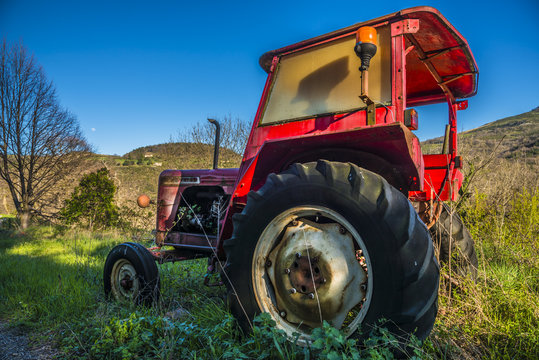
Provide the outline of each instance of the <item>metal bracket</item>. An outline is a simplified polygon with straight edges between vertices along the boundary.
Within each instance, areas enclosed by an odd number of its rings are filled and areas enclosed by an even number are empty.
[[[460,101],[456,103],[457,107],[457,110],[464,110],[468,108],[468,100],[463,100],[465,101]]]
[[[367,125],[374,125],[376,124],[375,117],[376,112],[375,114],[376,109],[375,104],[366,94],[361,94],[363,95],[359,95],[359,97],[367,106]]]
[[[391,36],[396,36],[406,34],[411,34],[416,33],[419,29],[419,19],[406,19],[391,24]]]
[[[373,100],[368,96],[368,70],[362,70],[361,73],[361,94],[359,97],[367,106],[367,116],[366,114],[367,121],[367,125],[375,125],[376,121],[375,112],[375,104]]]

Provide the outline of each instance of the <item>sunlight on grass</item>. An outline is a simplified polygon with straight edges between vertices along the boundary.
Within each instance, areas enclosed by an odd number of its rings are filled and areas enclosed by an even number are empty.
[[[334,353],[349,356],[392,356],[387,347],[394,339],[385,337],[383,330],[371,339],[376,353],[365,353],[368,349],[334,341],[341,336],[338,331],[329,327],[319,332],[321,349],[303,349],[289,343],[284,335],[274,328],[270,318],[258,318],[256,331],[244,337],[226,307],[226,290],[222,287],[207,287],[202,284],[208,261],[204,259],[159,265],[162,297],[157,305],[150,308],[136,307],[131,304],[119,304],[106,300],[103,291],[103,267],[107,254],[115,245],[130,240],[119,232],[97,233],[59,229],[54,227],[35,227],[23,233],[0,231],[0,318],[33,330],[37,334],[48,331],[53,333],[66,358],[165,358],[172,356],[206,358],[306,358]],[[484,196],[477,196],[464,208],[463,216],[476,240],[479,267],[477,283],[449,272],[448,268],[442,266],[439,299],[439,313],[433,332],[422,348],[413,348],[420,358],[539,358],[539,281],[537,225],[538,219],[537,194],[524,196],[517,195],[512,200],[512,210],[499,215]],[[179,312],[180,317],[172,320],[164,315]]]

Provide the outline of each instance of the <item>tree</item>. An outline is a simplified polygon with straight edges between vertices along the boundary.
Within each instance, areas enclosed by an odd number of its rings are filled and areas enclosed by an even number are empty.
[[[100,228],[105,228],[113,226],[117,224],[119,216],[118,208],[114,204],[114,196],[116,191],[116,187],[106,167],[99,170],[85,175],[81,179],[79,184],[74,190],[70,199],[66,200],[65,205],[60,214],[67,224],[77,223],[87,225],[91,230],[95,227]]]
[[[220,140],[220,146],[231,150],[241,155],[243,154],[248,138],[250,131],[250,124],[247,122],[238,118],[233,119],[229,114],[219,121],[221,127]],[[197,144],[214,145],[215,133],[215,126],[206,121],[196,123],[191,128],[184,130],[180,130],[178,134],[178,140],[181,142],[188,142]]]
[[[10,47],[4,39],[0,46],[0,175],[7,183],[22,229],[26,229],[34,215],[41,214],[45,203],[55,201],[51,191],[75,168],[91,149],[82,135],[75,116],[60,106],[52,82],[47,80],[43,70],[27,52],[22,44],[15,44]]]

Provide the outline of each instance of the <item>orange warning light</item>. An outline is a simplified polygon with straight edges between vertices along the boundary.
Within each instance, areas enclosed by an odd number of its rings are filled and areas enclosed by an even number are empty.
[[[376,45],[377,45],[377,33],[375,28],[373,27],[367,26],[363,26],[358,29],[356,33],[356,41],[359,43],[370,43]]]

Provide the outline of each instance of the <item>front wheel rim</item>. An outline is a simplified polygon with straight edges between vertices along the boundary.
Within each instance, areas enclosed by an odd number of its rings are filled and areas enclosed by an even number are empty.
[[[269,313],[276,322],[276,326],[285,331],[289,337],[294,338],[299,334],[298,343],[305,345],[309,343],[311,331],[326,321],[335,327],[341,328],[348,337],[356,330],[366,315],[372,296],[373,274],[368,270],[372,269],[369,255],[361,236],[348,220],[335,211],[325,207],[309,205],[291,208],[279,214],[267,225],[260,237],[254,250],[252,266],[252,281],[256,300],[261,311]]]
[[[111,290],[116,300],[125,300],[130,301],[135,299],[139,292],[140,286],[140,282],[135,268],[131,262],[125,259],[116,260],[111,272]]]

